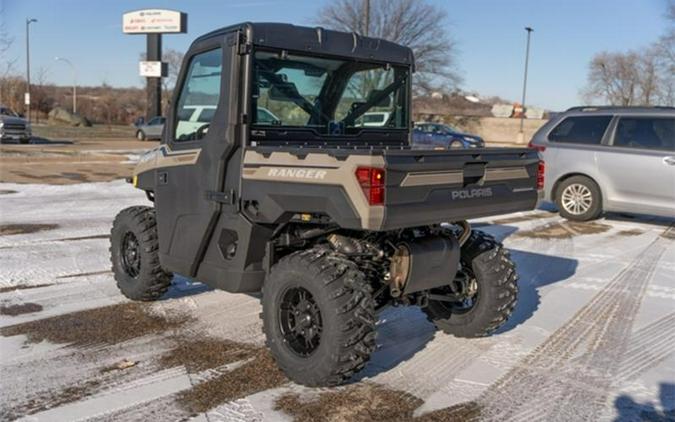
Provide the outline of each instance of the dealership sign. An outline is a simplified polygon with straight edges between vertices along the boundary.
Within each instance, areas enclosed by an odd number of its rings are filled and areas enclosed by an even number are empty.
[[[123,14],[123,32],[130,34],[167,33],[187,33],[187,15],[182,12],[172,10],[160,9],[146,9],[128,12]]]
[[[166,77],[168,74],[168,66],[166,62],[156,61],[140,61],[139,64],[139,70],[140,76],[147,77]]]

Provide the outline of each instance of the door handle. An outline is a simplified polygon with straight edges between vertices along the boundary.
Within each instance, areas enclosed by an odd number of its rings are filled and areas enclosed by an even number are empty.
[[[664,163],[668,165],[675,166],[675,156],[667,156],[663,158]]]

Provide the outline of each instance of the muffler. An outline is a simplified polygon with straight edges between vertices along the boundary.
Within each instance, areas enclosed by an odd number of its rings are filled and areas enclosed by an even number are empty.
[[[459,268],[460,254],[460,248],[459,243],[455,237],[430,236],[410,241],[402,242],[397,245],[397,249],[391,260],[390,270],[391,290],[393,296],[413,293],[447,285],[453,280]]]

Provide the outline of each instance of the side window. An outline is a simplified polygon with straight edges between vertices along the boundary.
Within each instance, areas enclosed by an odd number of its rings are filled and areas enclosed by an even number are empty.
[[[177,101],[176,107],[175,141],[181,141],[199,140],[204,137],[214,115],[219,100],[222,64],[222,49],[218,48],[195,55],[191,58],[188,70]],[[197,108],[202,110],[198,119],[190,119]]]
[[[675,151],[675,118],[624,117],[620,119],[616,129],[613,145],[620,147]]]
[[[565,119],[552,130],[548,137],[550,142],[555,142],[581,144],[597,145],[601,143],[604,134],[612,118],[611,116],[577,116],[575,117],[569,117]]]

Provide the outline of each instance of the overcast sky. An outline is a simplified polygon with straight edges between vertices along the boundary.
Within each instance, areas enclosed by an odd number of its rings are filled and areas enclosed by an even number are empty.
[[[464,80],[462,88],[485,96],[498,95],[511,100],[520,100],[525,49],[525,26],[533,26],[528,102],[557,111],[580,103],[579,90],[584,86],[588,62],[594,53],[605,50],[612,51],[644,48],[666,31],[667,23],[664,17],[667,0],[431,0],[446,11],[448,30],[459,46],[459,67]],[[277,21],[311,26],[317,10],[330,0],[243,0],[139,1],[119,0],[109,1],[87,0],[0,0],[2,16],[8,32],[16,39],[8,57],[17,59],[16,71],[25,73],[25,17],[38,19],[37,23],[31,24],[31,66],[34,76],[39,68],[46,69],[46,81],[61,85],[72,84],[72,73],[65,63],[53,61],[55,56],[67,57],[77,66],[79,85],[97,85],[104,82],[114,86],[142,86],[142,80],[138,75],[138,56],[145,48],[145,36],[121,34],[121,14],[126,11],[145,8],[169,8],[188,12],[188,34],[164,36],[163,47],[185,51],[194,37],[216,28],[242,21]]]

